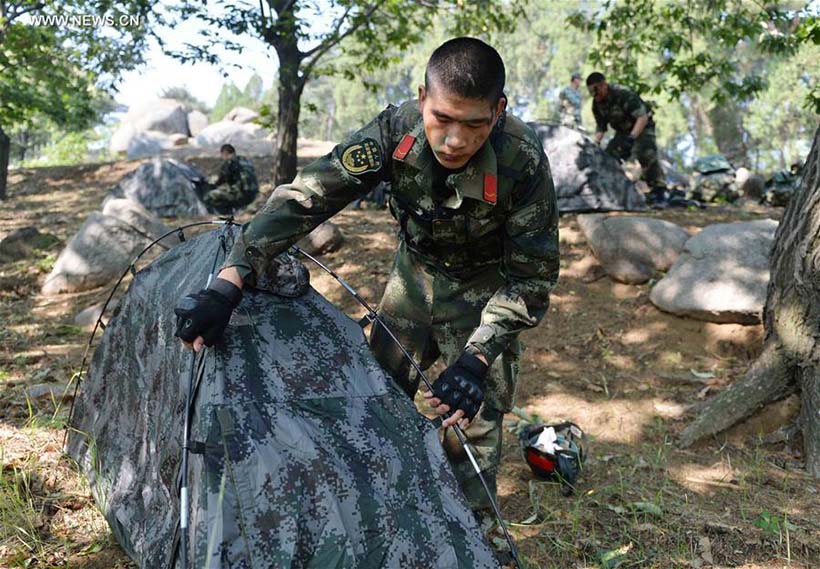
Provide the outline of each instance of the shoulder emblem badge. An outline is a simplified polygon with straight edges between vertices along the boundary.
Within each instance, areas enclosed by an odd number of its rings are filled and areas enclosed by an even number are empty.
[[[355,175],[378,171],[382,165],[382,158],[380,148],[376,141],[370,138],[365,139],[349,146],[343,151],[341,158],[341,162],[344,169],[348,172]]]

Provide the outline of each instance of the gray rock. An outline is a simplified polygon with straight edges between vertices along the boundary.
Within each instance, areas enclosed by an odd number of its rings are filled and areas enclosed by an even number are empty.
[[[169,134],[179,133],[189,135],[187,118],[188,114],[183,104],[173,99],[165,99],[159,98],[131,108],[122,120],[123,125],[127,124],[132,125],[137,132],[147,131],[151,130]]]
[[[337,250],[345,241],[344,235],[339,227],[328,221],[326,221],[315,229],[309,234],[298,242],[298,246],[311,255],[318,255]]]
[[[713,225],[705,228],[687,242],[682,253],[665,277],[654,286],[650,294],[650,300],[660,309],[675,314],[713,322],[751,324],[760,322],[769,280],[769,255],[778,223],[770,219],[756,221]]]
[[[653,277],[657,272],[666,271],[674,264],[689,237],[688,232],[674,223],[658,219],[632,216],[607,216],[599,214],[579,215],[577,221],[587,240],[590,247],[606,273],[615,280],[626,283],[635,284],[645,283]]]
[[[46,297],[66,292],[76,292],[93,289],[108,283],[121,275],[139,251],[149,244],[150,240],[126,223],[114,217],[94,211],[87,219],[60,254],[51,272],[46,279],[41,291]]]
[[[557,195],[559,211],[569,212],[631,210],[646,210],[647,206],[643,197],[637,190],[634,183],[627,178],[619,161],[606,153],[588,137],[576,130],[566,127],[555,125],[530,123],[541,139],[550,164]]]
[[[195,137],[195,145],[202,147],[212,147],[217,148],[224,144],[231,144],[238,147],[245,143],[253,143],[263,139],[267,133],[263,128],[255,124],[248,124],[230,121],[220,121],[207,126]]]
[[[126,153],[128,159],[135,159],[155,156],[175,146],[173,135],[169,135],[158,131],[138,131],[129,139]]]
[[[766,191],[765,186],[765,181],[763,177],[758,175],[751,175],[740,185],[741,193],[747,198],[759,201],[762,199]]]
[[[112,135],[109,145],[110,152],[115,155],[119,155],[127,153],[130,144],[132,140],[137,134],[138,132],[132,124],[122,123]]]
[[[88,307],[76,314],[73,320],[75,325],[88,329],[92,329],[96,324],[103,312],[104,301]],[[106,318],[102,320],[105,323],[119,303],[116,299],[110,302],[106,309]]]
[[[156,239],[170,230],[161,220],[138,203],[129,199],[123,198],[106,199],[101,213],[115,217],[128,224],[136,230],[151,239]]]
[[[6,262],[19,260],[30,256],[35,250],[42,249],[46,249],[55,243],[60,240],[53,235],[40,233],[38,229],[32,226],[16,229],[10,233],[0,241],[0,262]]]
[[[139,204],[149,211],[161,217],[194,216],[208,215],[208,209],[199,197],[205,191],[207,180],[205,176],[193,167],[175,160],[156,158],[150,162],[140,165],[137,169],[125,176],[111,192],[108,199],[119,198],[126,198]]]
[[[66,386],[61,384],[53,383],[44,383],[31,386],[25,390],[25,395],[28,400],[33,400],[53,401],[58,402],[65,399],[71,399],[73,390],[69,390],[66,394]]]
[[[251,123],[260,116],[259,113],[248,108],[240,106],[237,106],[227,113],[222,120],[240,123]]]
[[[187,117],[188,129],[192,137],[196,137],[203,130],[208,126],[208,117],[200,111],[195,110],[188,113]]]

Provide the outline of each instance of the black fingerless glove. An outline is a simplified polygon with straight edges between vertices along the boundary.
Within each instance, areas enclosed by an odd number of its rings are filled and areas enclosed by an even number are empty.
[[[458,360],[444,371],[433,384],[433,395],[443,403],[450,407],[451,413],[460,409],[468,419],[472,420],[477,413],[484,399],[484,383],[488,368],[476,355],[465,352]]]
[[[630,135],[623,138],[620,144],[620,159],[626,160],[630,158],[634,144],[635,139]]]
[[[228,324],[232,313],[241,300],[242,294],[241,289],[224,279],[217,278],[208,289],[203,289],[196,293],[189,294],[181,299],[174,311],[177,317],[177,326],[175,335],[184,341],[192,342],[201,335],[206,346],[212,346],[218,341]]]

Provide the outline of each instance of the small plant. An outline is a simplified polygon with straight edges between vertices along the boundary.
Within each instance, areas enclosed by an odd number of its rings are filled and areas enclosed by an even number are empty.
[[[793,531],[799,528],[787,520],[787,516],[784,514],[782,519],[776,515],[774,515],[767,511],[763,511],[754,522],[754,526],[759,528],[767,535],[771,537],[782,537],[783,532]]]

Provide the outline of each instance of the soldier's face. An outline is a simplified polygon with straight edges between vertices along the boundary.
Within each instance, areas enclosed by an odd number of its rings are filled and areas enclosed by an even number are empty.
[[[486,100],[479,100],[462,97],[449,92],[443,88],[431,85],[431,89],[427,90],[423,86],[419,86],[419,104],[422,115],[426,137],[438,162],[447,169],[458,169],[464,166],[483,145],[489,136],[506,104],[504,97],[494,106]]]
[[[606,81],[587,86],[590,94],[596,102],[603,102],[606,98],[608,94],[608,85]]]

